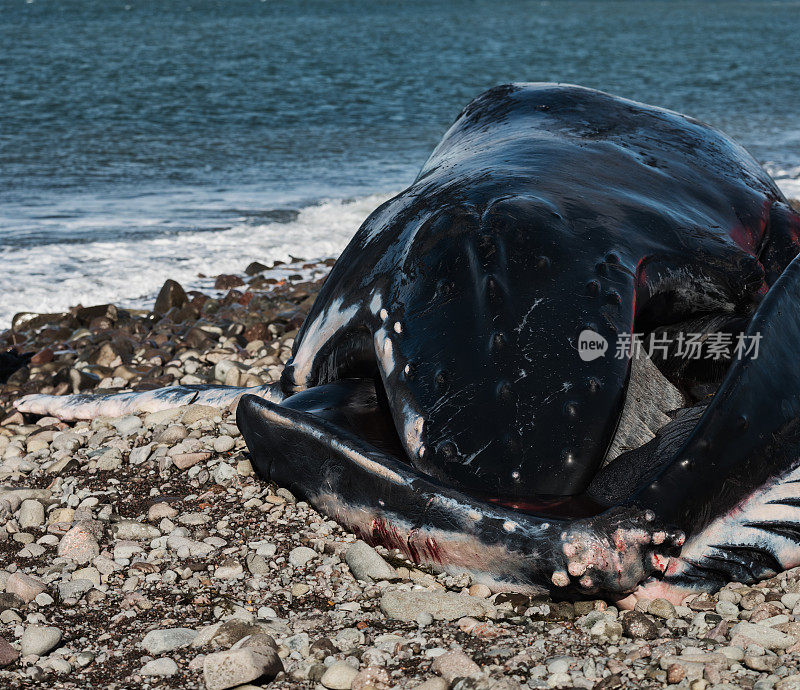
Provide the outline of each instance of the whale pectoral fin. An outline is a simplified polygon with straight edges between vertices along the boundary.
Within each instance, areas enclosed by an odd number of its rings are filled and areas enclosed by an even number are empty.
[[[345,302],[344,298],[338,297],[326,302],[319,296],[296,338],[291,359],[287,362],[282,375],[282,385],[284,390],[290,393],[304,390],[323,381],[350,376],[364,375],[364,359],[370,363],[370,369],[374,368],[371,343],[371,333],[362,325],[363,311],[358,300]]]
[[[273,383],[255,387],[235,387],[211,385],[194,385],[172,386],[146,391],[135,391],[116,393],[75,394],[62,396],[34,394],[24,396],[13,403],[16,409],[23,413],[52,416],[66,421],[88,419],[100,417],[117,417],[129,414],[146,413],[193,404],[199,404],[221,408],[231,405],[239,397],[246,393],[277,402],[283,398],[279,383]]]
[[[589,520],[568,521],[551,520],[483,503],[428,477],[400,459],[374,447],[346,429],[308,412],[287,407],[291,397],[282,405],[245,395],[237,407],[237,422],[250,451],[254,469],[263,478],[284,485],[366,541],[401,550],[408,558],[450,571],[465,571],[496,589],[541,589],[545,587],[591,592],[600,590],[618,593],[628,591],[655,571],[683,536],[660,529],[648,513],[629,508],[617,508]]]
[[[658,516],[690,532],[682,557],[667,569],[666,576],[677,582],[704,581],[753,580],[800,564],[800,392],[800,370],[797,366],[797,352],[800,341],[800,256],[790,264],[761,303],[744,336],[748,344],[758,344],[734,363],[723,383],[689,435],[665,467],[633,498],[637,504],[654,510]]]

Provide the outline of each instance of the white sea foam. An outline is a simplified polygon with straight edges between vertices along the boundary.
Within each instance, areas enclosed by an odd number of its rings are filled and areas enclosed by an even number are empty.
[[[785,167],[778,164],[767,162],[764,167],[771,175],[780,188],[788,198],[800,199],[800,166],[795,166]]]
[[[86,305],[109,302],[130,307],[149,307],[165,278],[175,279],[188,289],[209,289],[215,276],[221,273],[241,273],[250,261],[270,262],[277,260],[287,261],[292,256],[310,260],[337,256],[369,213],[391,195],[371,195],[354,199],[325,201],[303,208],[292,222],[240,223],[226,229],[158,235],[145,238],[0,248],[3,270],[0,274],[0,329],[8,327],[15,312],[58,312],[80,303]],[[766,167],[787,197],[800,198],[800,167],[786,167],[767,162]],[[137,216],[128,220],[143,228],[163,226],[161,219]],[[91,216],[76,221],[53,219],[62,231],[70,222],[79,222],[81,233],[93,223]],[[104,217],[96,222],[99,231],[110,220]],[[199,278],[197,274],[205,274],[209,279]]]
[[[267,263],[277,260],[287,261],[291,256],[314,259],[338,256],[364,219],[389,196],[372,195],[352,200],[329,200],[303,208],[292,222],[270,222],[259,225],[244,223],[222,230],[190,232],[135,239],[0,248],[3,270],[0,274],[0,329],[8,326],[14,314],[22,311],[57,312],[79,303],[86,305],[110,302],[129,307],[151,306],[155,295],[166,278],[175,279],[188,289],[208,288],[219,273],[241,273],[252,260]],[[197,274],[212,276],[204,281]]]

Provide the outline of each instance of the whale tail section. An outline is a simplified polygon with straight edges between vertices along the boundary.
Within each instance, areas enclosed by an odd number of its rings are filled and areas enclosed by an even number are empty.
[[[152,390],[102,394],[83,394],[60,396],[37,394],[24,396],[13,404],[19,412],[56,417],[65,421],[93,419],[99,417],[116,417],[129,414],[146,413],[193,404],[200,404],[222,409],[236,403],[243,394],[250,394],[277,404],[284,398],[278,382],[254,387],[236,387],[212,385],[185,385],[168,387]]]

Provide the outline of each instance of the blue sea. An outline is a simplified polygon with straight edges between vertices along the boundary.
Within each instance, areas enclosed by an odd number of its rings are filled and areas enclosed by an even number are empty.
[[[0,0],[0,328],[19,310],[54,311],[73,304],[112,301],[133,306],[148,303],[167,276],[189,287],[203,283],[198,274],[241,272],[250,261],[335,256],[373,207],[408,184],[461,108],[485,88],[507,81],[559,81],[577,83],[685,112],[722,128],[749,148],[789,195],[800,196],[800,5],[799,1],[537,0],[393,0]]]

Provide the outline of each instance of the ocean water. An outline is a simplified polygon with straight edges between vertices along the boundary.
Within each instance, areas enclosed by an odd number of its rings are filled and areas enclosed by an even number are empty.
[[[204,285],[199,273],[241,272],[250,261],[336,256],[371,209],[408,184],[460,109],[483,89],[508,81],[559,81],[577,83],[688,113],[722,128],[750,149],[789,195],[800,196],[800,3],[796,0],[646,0],[432,0],[403,2],[372,0],[0,0],[0,328],[17,310],[56,311],[77,303],[147,304],[167,276],[190,286]]]

